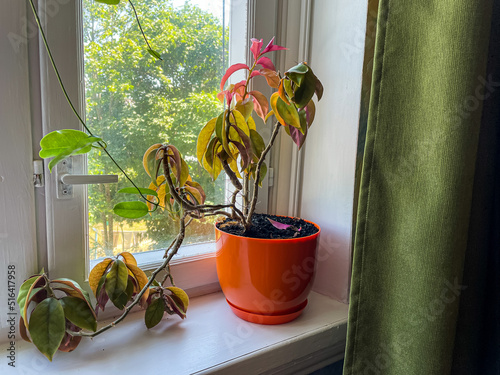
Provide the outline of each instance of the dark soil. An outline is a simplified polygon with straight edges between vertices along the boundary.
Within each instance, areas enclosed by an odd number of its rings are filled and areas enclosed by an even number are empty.
[[[235,235],[253,238],[272,239],[284,239],[297,238],[309,236],[319,231],[314,225],[298,218],[292,218],[288,217],[263,214],[254,214],[252,220],[252,226],[245,234],[242,227],[229,219],[227,219],[217,224],[217,228],[225,232]],[[287,229],[279,229],[272,225],[268,218],[280,223],[290,225]]]

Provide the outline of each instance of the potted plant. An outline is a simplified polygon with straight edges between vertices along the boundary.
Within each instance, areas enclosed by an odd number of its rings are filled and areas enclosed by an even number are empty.
[[[70,279],[50,279],[44,271],[27,279],[20,288],[18,300],[21,311],[20,330],[23,338],[30,340],[51,360],[56,350],[73,351],[83,336],[94,337],[117,325],[138,304],[146,309],[145,322],[148,329],[158,324],[165,313],[186,316],[189,300],[185,292],[176,286],[169,271],[169,263],[183,242],[186,228],[194,220],[217,216],[216,239],[217,269],[222,289],[232,310],[241,318],[258,323],[275,324],[289,321],[297,317],[305,307],[313,279],[316,248],[320,231],[317,225],[301,219],[255,214],[259,188],[267,170],[265,159],[282,127],[300,149],[304,142],[315,115],[314,95],[321,99],[323,87],[308,65],[302,62],[280,76],[267,54],[286,48],[274,44],[274,38],[264,47],[262,40],[252,39],[251,50],[253,57],[252,67],[242,63],[230,66],[221,80],[219,99],[226,102],[226,109],[206,124],[198,135],[197,150],[198,161],[215,180],[223,170],[235,188],[229,202],[218,204],[205,204],[205,194],[202,186],[191,178],[188,165],[174,145],[158,143],[150,146],[143,155],[143,166],[152,180],[148,187],[139,187],[125,174],[133,187],[122,189],[121,193],[138,194],[141,200],[120,203],[114,206],[114,213],[126,218],[138,218],[149,214],[159,208],[179,223],[179,232],[165,252],[163,264],[148,277],[138,266],[132,254],[124,252],[115,257],[107,258],[93,268],[89,277],[89,283],[96,300],[95,306],[85,290]],[[105,142],[91,133],[82,118],[77,116],[87,132],[64,130],[49,133],[41,141],[40,157],[51,158],[49,169],[69,156],[85,153],[98,146],[107,154]],[[97,330],[97,314],[109,301],[124,313],[112,323]],[[266,121],[274,115],[277,119],[270,140],[266,143],[256,129],[253,113]],[[277,90],[268,100],[262,93],[250,89],[253,79],[265,79],[269,86]],[[233,73],[245,69],[248,78],[225,88],[226,82]],[[58,72],[33,4],[30,0],[45,45],[57,76]],[[157,59],[161,55],[152,49],[144,36],[150,54]],[[74,112],[78,115],[70,99],[66,96]],[[119,1],[101,1],[110,5]],[[242,207],[237,204],[241,197]]]

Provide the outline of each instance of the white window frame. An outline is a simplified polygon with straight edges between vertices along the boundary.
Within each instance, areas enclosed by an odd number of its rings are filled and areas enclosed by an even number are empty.
[[[45,189],[45,215],[38,215],[39,226],[45,224],[45,228],[38,229],[46,234],[46,260],[44,265],[49,272],[51,278],[62,277],[69,277],[84,285],[91,267],[87,266],[86,255],[88,236],[86,232],[86,191],[84,187],[74,186],[72,199],[60,200],[56,198],[56,188],[55,173],[50,174],[45,163],[46,184]],[[83,49],[82,30],[75,26],[81,24],[82,1],[55,0],[51,1],[40,1],[38,5],[39,11],[47,38],[64,84],[80,115],[85,115],[84,94],[81,83],[84,82],[82,53]],[[81,125],[71,111],[61,91],[52,67],[42,43],[40,42],[40,92],[42,107],[41,114],[42,136],[54,130],[70,128],[81,130]],[[205,254],[180,258],[172,261],[172,271],[178,285],[182,285],[192,296],[214,291],[219,289],[215,266],[215,255],[213,251]],[[231,7],[236,10],[247,4],[248,12],[243,19],[230,20],[231,28],[235,30],[238,38],[249,39],[254,30],[258,29],[260,34],[255,36],[268,40],[276,34],[278,1],[260,2],[253,0],[232,0]],[[151,254],[136,254],[139,262],[145,271],[151,271],[161,263],[160,251],[157,260],[151,259]],[[267,194],[269,187],[266,179],[263,186],[257,210],[266,211],[268,206]],[[85,173],[85,156],[73,157],[74,174]],[[233,49],[242,48],[242,44],[232,39]],[[264,138],[271,136],[268,127],[262,130]],[[250,57],[244,45],[246,58]],[[244,51],[237,51],[239,56]],[[214,246],[212,244],[198,246]]]

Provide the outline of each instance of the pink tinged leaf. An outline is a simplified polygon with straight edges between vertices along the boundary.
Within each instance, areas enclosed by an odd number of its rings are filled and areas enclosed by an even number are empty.
[[[242,168],[243,170],[247,168],[251,161],[251,152],[247,149],[240,143],[236,141],[230,141],[230,143],[234,144],[237,148],[241,156],[242,160]]]
[[[270,52],[280,50],[287,50],[287,48],[278,45],[274,45],[274,43],[275,37],[273,37],[266,47],[264,49],[262,52],[262,55],[268,52]]]
[[[236,144],[237,142],[232,141],[239,150],[242,158],[243,165],[242,169],[246,169],[251,161],[252,153],[251,139],[239,128],[232,124],[230,126],[235,129],[243,143],[244,148],[243,149],[243,153]]]
[[[186,317],[186,313],[187,312],[183,311],[184,307],[181,300],[174,295],[165,295],[167,294],[163,295],[165,301],[170,309],[180,317],[183,319]]]
[[[251,73],[250,78],[252,78],[256,76],[261,75],[260,71],[256,70],[255,70]]]
[[[289,228],[291,225],[284,224],[273,220],[269,218],[268,217],[269,222],[276,228],[281,230],[285,230]]]
[[[317,96],[318,100],[319,101],[320,101],[323,95],[323,86],[319,79],[316,80],[315,88],[315,92]]]
[[[234,86],[232,89],[232,93],[234,94],[237,101],[241,100],[245,92],[245,90],[246,80],[243,80],[234,85]]]
[[[234,94],[232,92],[226,91],[226,98],[227,106],[230,107],[232,99]]]
[[[102,286],[99,293],[97,297],[97,303],[95,308],[95,312],[96,316],[97,316],[99,308],[103,311],[105,310],[105,306],[107,303],[109,299],[109,298],[105,290],[105,288],[103,284]]]
[[[233,65],[228,68],[221,81],[220,90],[223,90],[225,84],[228,78],[235,72],[243,69],[250,70],[250,69],[247,65],[242,63],[238,63]]]
[[[290,126],[288,128],[291,137],[294,142],[298,147],[299,149],[299,151],[305,141],[306,135],[301,133],[300,129]]]
[[[260,117],[265,121],[265,118],[268,112],[269,108],[269,104],[266,97],[260,92],[258,91],[252,91],[248,93],[253,96],[254,107],[257,114]]]
[[[277,72],[274,70],[266,69],[264,68],[259,70],[260,74],[264,76],[269,86],[273,88],[278,88],[279,86],[280,79]]]
[[[251,47],[250,49],[253,54],[254,58],[254,60],[257,60],[259,55],[262,48],[263,43],[263,39],[259,40],[254,38],[251,39],[252,43]]]
[[[276,70],[274,65],[271,60],[267,57],[263,56],[264,57],[260,57],[256,64],[260,64],[263,68],[268,69],[275,71]]]

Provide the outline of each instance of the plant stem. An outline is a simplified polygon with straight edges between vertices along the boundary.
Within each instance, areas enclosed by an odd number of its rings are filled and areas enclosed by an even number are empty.
[[[152,284],[158,274],[168,266],[170,261],[179,249],[184,239],[186,223],[185,222],[186,214],[181,218],[180,223],[181,223],[179,232],[174,242],[174,245],[172,250],[168,256],[166,256],[162,264],[154,271],[150,277],[148,282],[143,288],[136,296],[132,303],[125,308],[121,316],[109,324],[103,327],[95,332],[79,332],[67,331],[73,336],[94,337],[102,333],[115,326],[124,320],[134,306],[137,305],[144,294]]]
[[[128,0],[128,1],[131,6],[133,11],[138,25],[144,40],[148,47],[148,49],[152,51],[152,49],[144,32],[139,19],[134,5],[131,0]],[[161,57],[158,59],[162,60]]]
[[[258,188],[261,170],[261,167],[268,152],[270,151],[279,132],[281,125],[279,122],[276,122],[271,138],[268,144],[262,153],[257,164],[256,169],[255,180],[254,178],[253,194],[249,211],[246,217],[245,229],[248,230],[252,223],[252,217],[255,210],[256,203],[258,198]]]
[[[246,215],[248,214],[248,208],[249,210],[248,204],[249,184],[249,182],[250,174],[244,172],[243,179],[243,189],[242,198],[243,210],[243,214]]]

